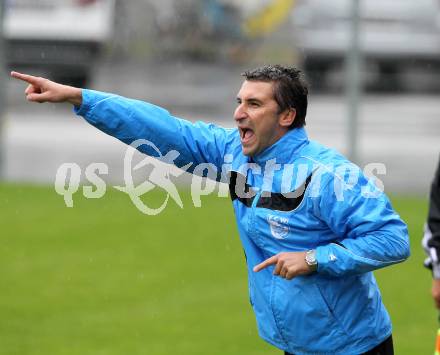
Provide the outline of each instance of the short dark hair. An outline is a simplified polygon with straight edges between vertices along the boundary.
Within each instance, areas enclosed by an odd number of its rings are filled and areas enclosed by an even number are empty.
[[[306,124],[305,120],[307,112],[308,100],[308,85],[304,79],[301,71],[293,67],[286,67],[279,65],[267,65],[251,70],[245,71],[242,75],[247,81],[253,81],[274,82],[274,98],[279,107],[279,113],[283,112],[287,109],[294,108],[296,111],[296,116],[294,121],[289,128],[297,128],[302,127]]]

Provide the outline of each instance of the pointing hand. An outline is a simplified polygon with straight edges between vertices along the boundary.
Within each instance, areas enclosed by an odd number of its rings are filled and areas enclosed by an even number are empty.
[[[312,271],[309,265],[306,263],[305,258],[306,252],[282,252],[271,257],[267,259],[253,268],[253,272],[258,272],[267,267],[271,265],[276,265],[273,274],[284,278],[290,280],[298,275],[302,275],[311,273]]]
[[[21,80],[29,84],[25,91],[26,99],[31,102],[36,102],[40,103],[47,102],[57,103],[64,102],[68,102],[76,106],[82,105],[82,94],[81,89],[57,83],[44,78],[20,73],[13,71],[11,73],[11,77]]]

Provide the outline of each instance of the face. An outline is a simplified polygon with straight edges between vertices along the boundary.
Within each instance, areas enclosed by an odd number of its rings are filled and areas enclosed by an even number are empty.
[[[291,122],[286,121],[286,115],[293,116],[290,112],[278,113],[279,108],[277,103],[274,98],[274,90],[272,82],[251,81],[244,81],[237,96],[237,101],[238,105],[235,111],[234,116],[240,135],[243,154],[250,156],[254,156],[273,144],[286,133]]]

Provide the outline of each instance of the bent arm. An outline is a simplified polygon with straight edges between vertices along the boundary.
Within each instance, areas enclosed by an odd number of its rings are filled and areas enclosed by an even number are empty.
[[[428,257],[425,261],[426,266],[432,269],[434,279],[440,279],[440,160],[439,160],[434,179],[431,186],[428,218],[425,227],[424,235],[422,243]]]
[[[334,243],[320,246],[316,249],[316,256],[318,264],[318,272],[334,276],[358,274],[367,272],[401,262],[408,258],[410,253],[407,226],[392,208],[388,198],[382,193],[375,197],[367,197],[362,194],[362,186],[368,185],[375,189],[373,183],[367,181],[362,174],[359,182],[346,191],[343,201],[337,199],[332,188],[328,186],[323,190],[318,206],[321,217],[337,237]]]

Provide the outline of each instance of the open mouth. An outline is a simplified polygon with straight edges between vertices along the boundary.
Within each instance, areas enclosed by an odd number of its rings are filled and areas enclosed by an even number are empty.
[[[248,128],[240,128],[241,140],[243,144],[249,143],[249,141],[251,141],[254,136],[255,135],[253,130]]]

